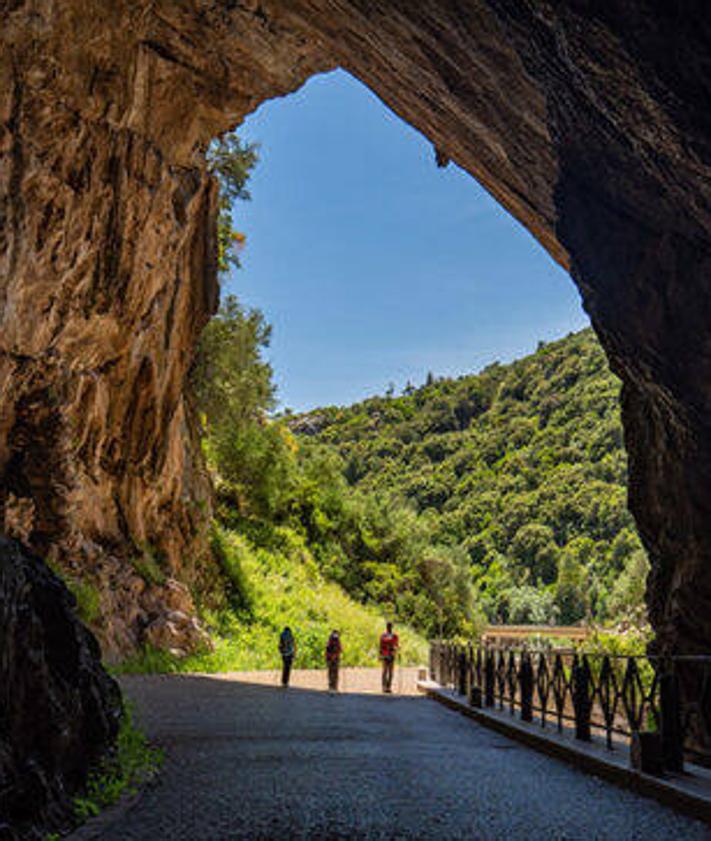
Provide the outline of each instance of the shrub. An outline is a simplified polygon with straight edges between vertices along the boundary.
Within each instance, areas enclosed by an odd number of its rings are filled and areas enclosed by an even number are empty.
[[[67,586],[74,596],[76,600],[76,611],[78,616],[85,624],[90,625],[94,624],[101,616],[101,603],[100,594],[96,586],[85,579],[69,577],[65,580]]]
[[[233,537],[232,546],[228,545],[228,538],[224,531],[215,525],[211,533],[210,546],[214,557],[217,561],[223,574],[225,583],[225,590],[229,603],[234,610],[251,614],[253,598],[248,580],[243,570],[240,558],[248,549],[246,541]]]
[[[161,567],[160,561],[160,557],[150,545],[146,544],[141,555],[131,558],[131,563],[137,574],[143,578],[146,583],[160,586],[164,584],[166,580],[165,574]]]

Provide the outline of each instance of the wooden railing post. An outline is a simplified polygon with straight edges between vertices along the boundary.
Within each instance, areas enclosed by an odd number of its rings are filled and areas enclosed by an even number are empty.
[[[495,673],[494,652],[487,648],[485,655],[485,707],[493,707],[495,703]]]
[[[470,646],[470,688],[469,699],[470,705],[477,708],[481,708],[483,704],[483,694],[482,690],[483,676],[482,666],[483,666],[481,649],[478,645],[475,653]]]
[[[468,662],[465,648],[462,646],[458,653],[458,676],[457,686],[459,695],[463,696],[467,696],[467,680]]]
[[[574,709],[576,738],[583,741],[591,741],[591,719],[592,701],[590,691],[590,670],[587,658],[584,654],[581,659],[576,653],[572,668],[572,697]]]
[[[521,655],[519,674],[520,697],[521,709],[521,721],[530,722],[533,720],[533,696],[534,682],[533,669],[530,655],[528,651],[524,651]]]
[[[663,765],[666,770],[679,772],[683,771],[683,732],[680,705],[680,697],[678,676],[672,669],[661,675],[660,682],[660,704]]]

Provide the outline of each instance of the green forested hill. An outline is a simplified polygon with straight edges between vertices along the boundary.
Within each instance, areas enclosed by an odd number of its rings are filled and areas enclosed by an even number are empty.
[[[428,539],[467,559],[476,602],[491,621],[572,623],[588,617],[600,621],[620,619],[641,610],[647,562],[626,504],[626,463],[619,412],[619,382],[612,374],[591,329],[539,347],[538,352],[508,365],[493,364],[477,375],[435,380],[397,396],[374,397],[348,408],[324,408],[291,419],[288,426],[298,437],[302,461],[334,453],[352,496],[415,509],[412,524],[426,524]],[[362,558],[362,581],[356,582],[332,561],[330,573],[367,599],[401,588],[397,575],[412,565],[393,553],[394,563],[385,558]],[[405,613],[417,613],[410,604]]]
[[[322,408],[299,416],[269,417],[274,391],[271,369],[261,356],[270,333],[261,313],[245,310],[235,299],[227,299],[205,332],[194,371],[196,399],[205,413],[205,447],[218,490],[217,516],[223,528],[243,539],[251,551],[274,557],[274,570],[280,570],[284,535],[303,548],[325,579],[339,585],[351,597],[432,637],[472,633],[480,622],[539,623],[611,622],[642,617],[647,560],[626,507],[626,463],[618,408],[619,384],[608,369],[602,351],[590,329],[541,347],[536,353],[508,365],[494,364],[480,373],[455,379],[429,379],[424,386],[373,398],[349,407]]]

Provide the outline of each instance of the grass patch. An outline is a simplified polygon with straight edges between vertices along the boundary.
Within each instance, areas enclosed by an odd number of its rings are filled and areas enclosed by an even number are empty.
[[[154,551],[150,545],[141,546],[142,554],[131,558],[131,564],[138,575],[147,583],[159,586],[165,584],[166,576],[161,566],[159,555]]]
[[[65,580],[66,585],[76,599],[76,611],[78,616],[85,624],[90,625],[94,624],[101,617],[101,608],[100,595],[98,590],[94,585],[87,581],[79,578],[67,577]]]
[[[101,615],[101,600],[98,588],[88,580],[71,575],[55,563],[47,562],[49,569],[60,579],[75,598],[76,605],[75,610],[77,615],[84,624],[91,625],[98,621]]]
[[[151,746],[145,736],[134,724],[131,710],[128,705],[124,711],[116,744],[114,748],[90,774],[84,792],[73,801],[75,819],[80,823],[99,814],[103,810],[117,802],[122,796],[135,794],[140,786],[150,780],[161,766],[163,759],[163,751]]]

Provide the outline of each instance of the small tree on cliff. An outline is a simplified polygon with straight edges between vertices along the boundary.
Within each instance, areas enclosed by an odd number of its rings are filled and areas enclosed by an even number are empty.
[[[262,351],[270,345],[271,328],[258,309],[246,310],[234,295],[227,295],[218,311],[203,332],[191,373],[193,390],[207,430],[213,431],[226,424],[239,432],[256,421],[275,405],[275,387],[272,381],[272,368],[262,357]]]
[[[271,367],[261,357],[262,349],[268,347],[271,330],[260,310],[245,310],[235,295],[229,295],[222,302],[218,312],[204,330],[190,374],[192,389],[206,427],[215,432],[225,424],[240,432],[274,404],[274,390]],[[208,167],[219,183],[218,248],[218,265],[220,272],[226,272],[230,265],[239,267],[238,251],[245,238],[233,228],[231,209],[234,202],[251,198],[246,185],[258,160],[256,144],[245,143],[232,131],[213,141],[207,152]]]
[[[218,227],[218,267],[221,272],[226,272],[230,266],[240,267],[239,252],[245,241],[245,236],[234,228],[231,211],[233,203],[239,200],[248,201],[251,197],[246,187],[252,171],[258,160],[258,144],[244,142],[234,133],[227,133],[212,143],[207,152],[208,166],[219,182]]]
[[[190,373],[192,390],[203,423],[204,441],[208,457],[229,489],[233,500],[244,513],[271,515],[278,506],[290,464],[289,453],[281,427],[268,419],[268,413],[275,405],[275,387],[272,381],[272,368],[261,356],[269,344],[271,329],[258,309],[245,309],[234,295],[229,295],[222,302],[218,312],[204,330]],[[209,168],[219,182],[218,267],[223,274],[231,266],[240,267],[238,254],[245,237],[234,229],[231,210],[235,201],[251,199],[246,185],[258,158],[256,145],[243,142],[235,133],[227,133],[213,143],[207,153]]]

